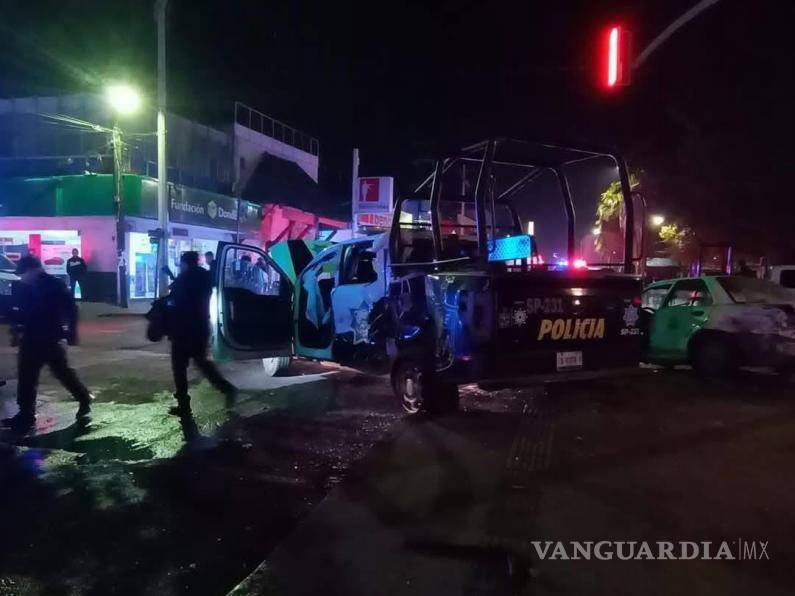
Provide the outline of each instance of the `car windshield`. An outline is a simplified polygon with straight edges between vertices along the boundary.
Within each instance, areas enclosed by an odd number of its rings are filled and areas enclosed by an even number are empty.
[[[5,255],[0,254],[0,270],[5,271],[14,271],[16,268],[15,264],[11,260],[4,256]]]
[[[771,303],[795,303],[795,291],[788,289],[768,280],[733,276],[719,277],[719,282],[735,303],[760,303],[764,304]]]

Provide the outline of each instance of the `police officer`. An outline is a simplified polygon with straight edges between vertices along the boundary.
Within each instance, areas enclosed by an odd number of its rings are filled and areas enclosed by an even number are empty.
[[[84,290],[82,286],[87,270],[87,266],[85,260],[79,256],[79,252],[77,248],[73,249],[71,258],[67,260],[66,264],[67,272],[70,282],[71,294],[75,297],[76,286],[80,284],[82,293]]]
[[[168,301],[168,325],[171,342],[171,360],[176,392],[177,406],[170,409],[171,414],[183,417],[190,417],[191,413],[187,374],[188,363],[192,360],[212,385],[226,396],[228,406],[234,405],[238,389],[222,376],[213,362],[208,360],[207,349],[209,338],[209,304],[213,286],[211,273],[199,266],[199,254],[193,250],[181,254],[180,265],[180,272],[172,285]]]
[[[15,294],[16,308],[12,314],[14,339],[18,347],[18,385],[17,402],[20,410],[14,417],[3,420],[3,425],[19,431],[26,431],[35,425],[36,396],[40,370],[46,363],[54,375],[79,403],[77,414],[78,420],[87,418],[90,413],[91,394],[68,365],[66,351],[61,342],[65,338],[69,345],[77,345],[77,308],[69,291],[61,280],[44,272],[40,261],[32,255],[20,259],[17,267],[20,283]]]
[[[213,251],[208,251],[204,253],[205,259],[205,263],[211,275],[212,279],[216,278],[215,277],[217,264],[214,255]]]

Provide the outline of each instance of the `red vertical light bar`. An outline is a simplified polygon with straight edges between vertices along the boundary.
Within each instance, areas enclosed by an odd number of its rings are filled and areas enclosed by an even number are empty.
[[[609,30],[608,43],[607,86],[612,87],[618,83],[619,59],[620,35],[620,27],[613,27]]]

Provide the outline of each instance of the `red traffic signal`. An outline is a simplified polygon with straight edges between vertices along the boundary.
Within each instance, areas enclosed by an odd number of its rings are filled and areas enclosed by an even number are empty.
[[[607,29],[604,34],[602,55],[604,55],[602,79],[607,88],[612,88],[629,85],[631,81],[632,58],[631,53],[631,32],[620,26],[612,26]]]

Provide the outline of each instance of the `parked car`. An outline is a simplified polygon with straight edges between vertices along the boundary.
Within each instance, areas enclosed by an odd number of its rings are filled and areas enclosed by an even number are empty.
[[[648,319],[648,342],[644,359],[649,362],[667,365],[690,364],[698,371],[708,376],[724,375],[741,366],[768,366],[784,372],[795,369],[795,292],[768,280],[735,276],[703,276],[660,281],[649,285],[642,294],[642,308]]]
[[[795,265],[778,265],[770,267],[768,274],[768,279],[786,288],[795,288]]]
[[[6,318],[10,313],[13,288],[14,284],[20,279],[15,274],[16,267],[14,263],[2,254],[0,254],[0,319]]]

